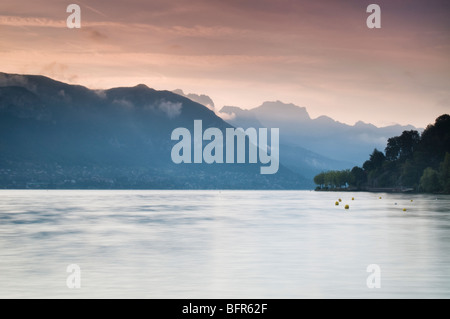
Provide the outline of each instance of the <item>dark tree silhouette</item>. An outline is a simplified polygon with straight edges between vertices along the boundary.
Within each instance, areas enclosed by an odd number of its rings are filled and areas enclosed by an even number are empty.
[[[359,189],[370,189],[376,187],[385,187],[394,189],[403,188],[412,188],[417,191],[438,193],[450,193],[450,115],[445,114],[438,117],[434,124],[428,125],[421,136],[416,130],[405,131],[399,136],[389,138],[385,150],[385,154],[375,149],[367,161],[365,161],[362,168],[355,166],[346,177],[350,186]],[[346,176],[345,171],[334,171],[325,176],[336,185],[341,184],[339,179]]]
[[[389,138],[385,150],[386,155],[386,159],[392,161],[398,160],[403,161],[407,159],[411,158],[419,143],[421,139],[420,138],[419,132],[414,130],[404,131],[400,136],[396,137]]]

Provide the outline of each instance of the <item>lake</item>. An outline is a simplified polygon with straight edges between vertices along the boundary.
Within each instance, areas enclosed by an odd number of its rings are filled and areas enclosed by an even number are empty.
[[[0,190],[0,298],[324,298],[450,298],[450,195],[437,195],[296,191],[190,191],[118,190]],[[80,288],[70,288],[67,279],[79,274]],[[67,272],[67,266],[75,264],[81,272]],[[377,271],[367,271],[369,265],[376,265]],[[369,282],[378,284],[371,288]]]

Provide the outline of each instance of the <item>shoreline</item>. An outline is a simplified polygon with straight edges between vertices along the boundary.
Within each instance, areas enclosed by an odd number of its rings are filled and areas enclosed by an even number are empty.
[[[363,189],[351,188],[335,188],[331,189],[315,189],[315,191],[322,192],[358,192],[385,193],[413,193],[417,194],[421,193],[416,191],[412,188],[367,188]]]

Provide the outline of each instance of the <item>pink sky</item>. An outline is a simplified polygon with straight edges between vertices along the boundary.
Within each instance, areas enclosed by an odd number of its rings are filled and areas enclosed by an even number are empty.
[[[278,100],[306,107],[313,119],[323,114],[350,125],[360,120],[381,126],[394,123],[409,124],[424,127],[438,116],[450,112],[450,6],[445,0],[418,1],[414,0],[365,1],[361,0],[320,0],[314,1],[270,0],[149,0],[114,1],[100,0],[81,1],[41,0],[35,1],[3,0],[0,5],[0,50],[1,72],[45,75],[65,82],[84,85],[94,89],[121,86],[132,86],[142,83],[159,90],[183,89],[187,93],[208,94],[219,109],[225,104],[252,109],[267,100]],[[368,29],[366,25],[366,8],[372,2],[381,6],[382,29]],[[65,22],[68,15],[66,8],[72,2],[81,6],[81,29],[68,29]]]

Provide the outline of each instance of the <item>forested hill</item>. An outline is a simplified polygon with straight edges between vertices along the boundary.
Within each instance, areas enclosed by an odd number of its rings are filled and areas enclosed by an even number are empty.
[[[318,190],[342,189],[363,190],[409,190],[432,193],[450,193],[450,115],[445,114],[438,117],[433,124],[428,125],[421,135],[416,130],[405,131],[399,136],[389,138],[384,152],[375,149],[368,160],[360,167],[356,166],[349,170],[323,172],[315,176],[314,181],[318,186]]]
[[[82,189],[309,189],[312,185],[310,180],[296,174],[281,164],[276,174],[265,175],[260,173],[261,163],[211,164],[204,163],[180,164],[174,163],[171,156],[172,147],[177,143],[170,138],[173,130],[180,127],[193,131],[194,120],[201,120],[205,128],[217,128],[222,132],[231,126],[206,107],[189,99],[168,91],[158,91],[143,85],[113,88],[106,90],[93,90],[82,86],[63,83],[43,76],[0,73],[0,188]]]

